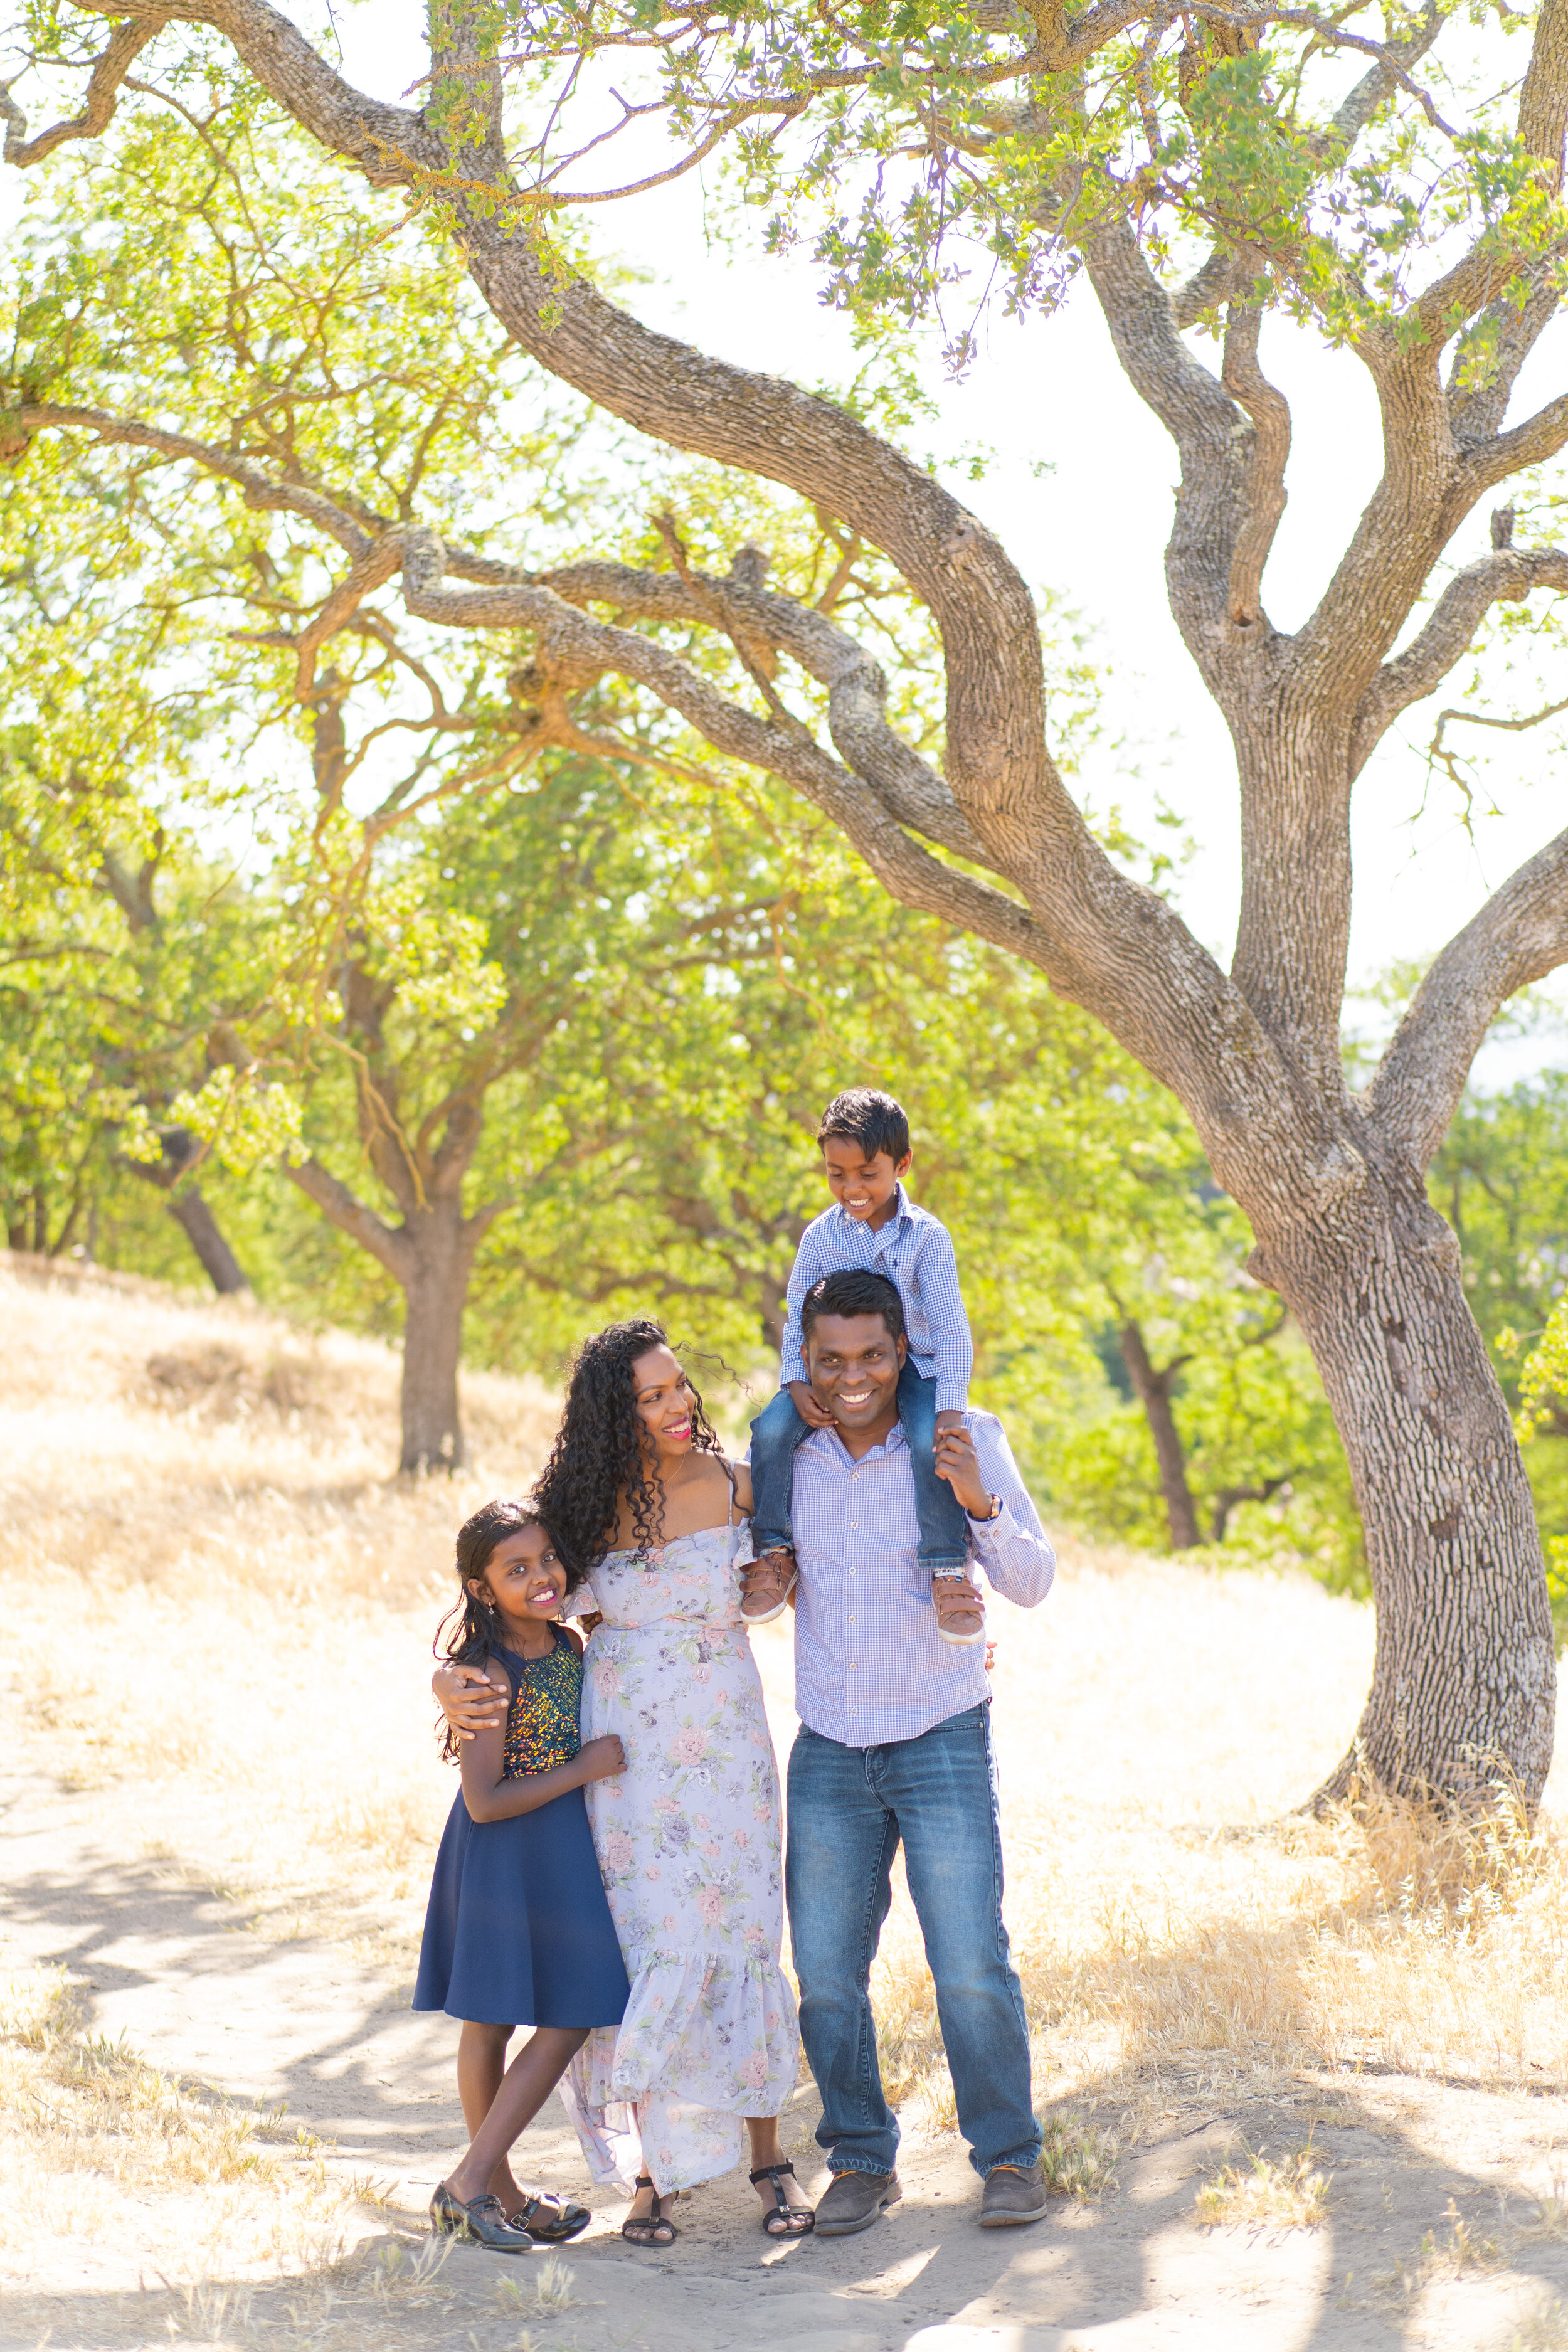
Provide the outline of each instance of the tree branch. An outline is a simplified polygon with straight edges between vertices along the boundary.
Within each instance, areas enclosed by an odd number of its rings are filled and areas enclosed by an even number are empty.
[[[1166,551],[1167,583],[1173,616],[1206,683],[1224,707],[1227,682],[1226,661],[1232,569],[1236,550],[1251,517],[1247,490],[1255,434],[1247,432],[1239,408],[1220,382],[1189,352],[1178,331],[1176,309],[1151,268],[1126,218],[1119,212],[1107,215],[1086,232],[1082,242],[1086,264],[1124,373],[1175,442],[1183,465],[1172,533]]]
[[[0,114],[6,125],[3,153],[4,163],[24,170],[43,160],[64,142],[100,136],[115,112],[119,93],[137,56],[169,21],[166,13],[150,11],[138,21],[118,24],[103,54],[95,61],[81,113],[28,139],[26,114],[10,95],[11,82],[0,84]],[[116,6],[116,16],[127,13]]]
[[[1289,453],[1291,432],[1289,408],[1283,395],[1263,375],[1258,358],[1262,310],[1258,299],[1233,299],[1228,310],[1224,348],[1222,383],[1252,420],[1254,436],[1246,489],[1247,516],[1232,549],[1227,607],[1230,619],[1237,627],[1251,627],[1263,619],[1260,580],[1287,504],[1284,478]]]
[[[881,668],[854,636],[819,609],[763,588],[767,557],[758,549],[739,550],[727,578],[649,572],[609,562],[587,562],[540,575],[510,574],[519,582],[531,576],[574,604],[605,603],[626,616],[659,620],[712,620],[703,598],[721,608],[742,635],[785,652],[829,691],[828,729],[842,757],[871,783],[895,819],[973,863],[996,870],[992,854],[961,810],[943,779],[904,741],[885,718],[886,679]],[[448,567],[458,576],[471,576],[461,562],[448,556]]]
[[[1560,309],[1559,275],[1563,256],[1555,251],[1539,261],[1531,273],[1534,289],[1522,306],[1507,294],[1497,298],[1479,317],[1475,337],[1460,337],[1451,363],[1447,390],[1450,421],[1456,442],[1467,452],[1479,452],[1485,465],[1493,449],[1518,376],[1542,332]]]
[[[286,1169],[287,1175],[332,1223],[376,1257],[405,1287],[416,1273],[415,1254],[405,1236],[384,1223],[351,1190],[313,1158]]]
[[[1521,144],[1543,167],[1548,184],[1555,192],[1562,187],[1564,136],[1568,124],[1568,0],[1544,0],[1536,21],[1530,61],[1521,91],[1518,130]]]
[[[1357,774],[1393,719],[1405,709],[1432,693],[1468,649],[1483,614],[1497,601],[1521,601],[1540,586],[1568,592],[1568,548],[1526,551],[1502,547],[1468,565],[1446,585],[1423,629],[1407,649],[1380,668],[1357,710],[1352,736],[1352,775]]]
[[[211,444],[96,409],[25,401],[9,415],[26,433],[51,427],[92,430],[102,443],[146,448],[174,459],[189,459],[211,473],[232,481],[244,491],[247,505],[256,509],[296,513],[316,524],[358,562],[369,554],[373,541],[361,519],[303,485],[277,482],[252,465]]]
[[[423,175],[440,172],[447,160],[445,146],[426,127],[425,115],[368,99],[330,66],[287,16],[266,0],[197,0],[174,8],[153,0],[74,0],[88,14],[157,26],[173,21],[207,26],[228,39],[259,85],[310,131],[327,152],[349,158],[374,186],[411,186]]]
[[[1478,1051],[1498,1013],[1510,996],[1568,961],[1568,831],[1564,831],[1513,874],[1435,960],[1383,1057],[1367,1095],[1369,1113],[1394,1146],[1422,1171],[1429,1164],[1447,1130]]]
[[[1516,472],[1551,458],[1568,445],[1568,396],[1560,395],[1519,425],[1467,451],[1459,472],[1459,484],[1466,511],[1479,496]]]
[[[1245,292],[1254,275],[1252,265],[1228,247],[1217,246],[1197,270],[1171,298],[1175,327],[1184,331],[1190,330],[1206,314],[1222,309]]]

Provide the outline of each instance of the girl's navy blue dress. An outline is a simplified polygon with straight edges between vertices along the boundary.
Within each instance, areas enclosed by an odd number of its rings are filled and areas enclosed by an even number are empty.
[[[413,2006],[416,2011],[442,2011],[462,2020],[499,2024],[589,2028],[619,2023],[630,1990],[590,1833],[583,1790],[579,1786],[525,1815],[475,1823],[459,1791],[446,1826],[435,1867]],[[538,1661],[503,1651],[497,1654],[511,1685],[503,1767],[507,1779],[553,1769],[577,1755],[582,1658],[560,1631],[553,1628],[554,1647]]]

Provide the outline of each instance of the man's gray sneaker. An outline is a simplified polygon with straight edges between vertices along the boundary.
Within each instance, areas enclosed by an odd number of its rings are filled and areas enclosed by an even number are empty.
[[[979,2218],[980,2225],[990,2229],[1031,2223],[1044,2217],[1048,2208],[1048,2194],[1040,2163],[1029,2168],[997,2167],[985,2175]]]
[[[902,2192],[896,2172],[886,2175],[859,2171],[848,2171],[837,2175],[816,2207],[816,2236],[832,2236],[855,2233],[870,2226],[883,2208],[899,2200]]]

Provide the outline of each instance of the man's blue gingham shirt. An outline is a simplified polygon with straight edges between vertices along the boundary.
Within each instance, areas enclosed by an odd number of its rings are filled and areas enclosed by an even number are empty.
[[[811,1731],[857,1749],[919,1738],[940,1722],[984,1702],[990,1696],[983,1645],[958,1646],[941,1641],[930,1576],[918,1563],[920,1531],[911,1467],[901,1428],[896,1425],[886,1440],[855,1461],[833,1429],[813,1431],[795,1453],[792,1516],[798,1575],[795,1634],[796,1712]],[[973,1411],[965,1414],[986,1488],[1003,1499],[996,1520],[970,1526],[970,1574],[978,1570],[1005,1599],[1026,1608],[1044,1601],[1054,1577],[1054,1556],[995,1416]]]
[[[877,1231],[837,1202],[811,1223],[803,1235],[786,1290],[786,1322],[782,1353],[781,1385],[805,1379],[800,1311],[806,1293],[816,1282],[837,1271],[869,1268],[886,1275],[897,1286],[903,1303],[909,1354],[924,1378],[935,1380],[937,1411],[964,1409],[973,1350],[951,1236],[938,1219],[910,1202],[900,1182],[894,1214]]]

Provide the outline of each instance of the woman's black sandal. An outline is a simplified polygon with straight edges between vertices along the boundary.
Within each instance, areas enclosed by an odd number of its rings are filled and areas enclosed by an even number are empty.
[[[541,2244],[564,2243],[579,2234],[592,2221],[592,2213],[585,2207],[551,2192],[534,2192],[509,2217],[512,2226]]]
[[[748,2175],[753,2186],[766,2180],[771,2182],[776,2202],[773,2210],[763,2211],[762,2225],[766,2234],[774,2239],[799,2238],[812,2232],[815,2227],[815,2212],[810,2207],[792,2207],[782,2186],[783,2176],[795,2179],[793,2163],[786,2161],[780,2164],[760,2168]]]
[[[623,2239],[635,2245],[661,2247],[673,2242],[679,2233],[663,2211],[661,2195],[656,2191],[652,2195],[650,2213],[646,2216],[628,2216],[620,2228]],[[651,2176],[637,2176],[636,2187],[639,2189],[647,2187],[653,2191]]]
[[[438,2184],[430,2202],[429,2211],[433,2231],[437,2235],[448,2233],[473,2240],[490,2250],[513,2254],[531,2252],[533,2242],[525,2230],[509,2221],[499,2200],[489,2193],[468,2201],[458,2199],[444,2181]]]

